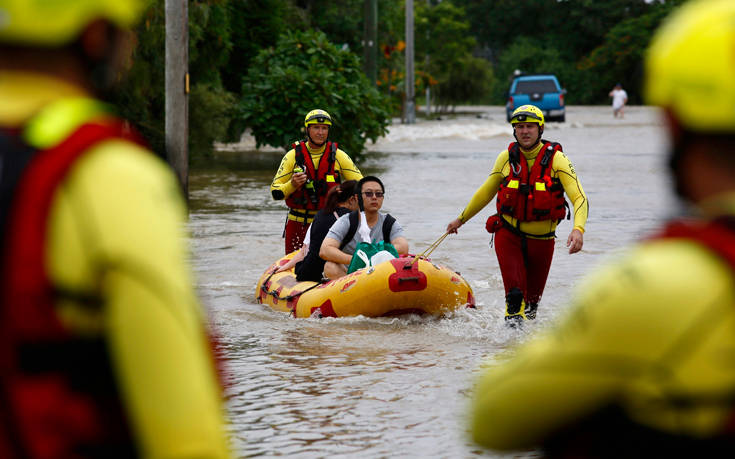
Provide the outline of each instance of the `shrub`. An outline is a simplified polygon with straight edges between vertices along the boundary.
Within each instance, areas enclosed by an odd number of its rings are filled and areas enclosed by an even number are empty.
[[[370,82],[364,74],[357,56],[347,50],[339,49],[328,41],[324,33],[318,31],[288,32],[280,37],[276,47],[262,50],[255,59],[243,81],[242,97],[238,107],[243,127],[251,128],[257,144],[284,148],[303,136],[303,120],[306,113],[316,107],[328,111],[334,120],[329,138],[340,143],[349,154],[358,155],[363,151],[367,139],[375,140],[386,133],[386,128],[390,120],[388,101]]]

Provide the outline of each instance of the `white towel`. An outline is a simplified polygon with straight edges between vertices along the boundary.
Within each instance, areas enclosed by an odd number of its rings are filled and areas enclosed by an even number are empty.
[[[370,233],[370,229],[367,222],[364,211],[359,214],[360,219],[360,223],[357,232],[359,236],[359,242],[364,242],[371,243]]]

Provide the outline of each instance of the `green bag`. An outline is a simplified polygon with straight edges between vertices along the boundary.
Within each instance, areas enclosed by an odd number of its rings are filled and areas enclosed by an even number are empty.
[[[360,269],[377,264],[392,255],[393,258],[398,258],[399,256],[397,251],[391,243],[381,241],[376,243],[371,243],[361,242],[357,245],[351,261],[347,271],[348,274]],[[376,260],[372,260],[374,256]]]

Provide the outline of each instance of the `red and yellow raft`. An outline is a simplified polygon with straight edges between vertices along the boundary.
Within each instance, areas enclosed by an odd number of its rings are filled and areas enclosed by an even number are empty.
[[[279,311],[288,312],[301,319],[314,316],[327,317],[338,317],[357,316],[376,317],[409,314],[428,314],[438,316],[462,308],[476,306],[471,287],[461,275],[428,259],[421,258],[415,264],[413,255],[384,262],[374,267],[361,269],[341,278],[323,284],[297,281],[293,269],[273,274],[279,267],[286,263],[295,254],[291,253],[282,258],[268,268],[259,279],[256,289],[256,301]]]

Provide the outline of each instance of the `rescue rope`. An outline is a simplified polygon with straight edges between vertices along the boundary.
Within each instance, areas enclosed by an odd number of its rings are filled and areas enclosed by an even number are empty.
[[[449,234],[449,232],[445,232],[445,233],[429,246],[425,251],[420,254],[415,256],[414,261],[410,264],[411,268],[420,258],[427,258]]]

